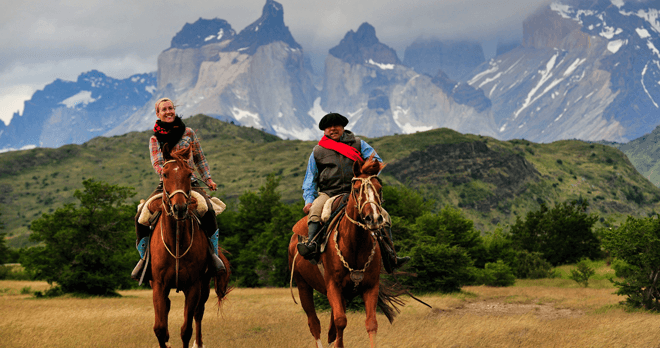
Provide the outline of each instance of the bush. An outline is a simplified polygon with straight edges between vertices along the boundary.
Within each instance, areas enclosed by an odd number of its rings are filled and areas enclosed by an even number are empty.
[[[513,263],[511,264],[515,275],[518,279],[530,279],[553,278],[557,277],[557,275],[550,263],[543,258],[541,253],[535,252],[529,252],[525,250],[522,250],[517,252]]]
[[[660,277],[660,221],[657,217],[641,218],[630,217],[617,229],[604,229],[603,234],[603,246],[615,260],[612,265],[618,277],[623,277],[623,281],[611,280],[618,287],[617,294],[627,297],[626,302],[630,307],[660,310],[660,295],[658,282]]]
[[[418,243],[412,250],[410,254],[411,258],[410,267],[416,271],[418,277],[411,277],[401,281],[403,284],[411,286],[415,292],[440,292],[447,293],[460,291],[462,286],[471,282],[472,276],[470,269],[472,265],[472,261],[465,250],[458,246],[450,246],[446,244],[436,244],[432,240],[426,239]]]
[[[589,260],[583,259],[576,265],[576,269],[572,269],[569,278],[575,281],[580,284],[584,287],[588,287],[588,282],[591,276],[595,275],[595,270],[589,266],[588,261]]]
[[[487,262],[484,269],[477,269],[476,276],[476,284],[483,284],[489,286],[501,287],[510,286],[515,283],[515,276],[509,266],[501,260],[496,261],[498,262],[488,263]]]

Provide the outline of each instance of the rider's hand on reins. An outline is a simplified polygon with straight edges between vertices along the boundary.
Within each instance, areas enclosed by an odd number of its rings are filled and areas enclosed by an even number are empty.
[[[210,190],[215,191],[217,190],[217,186],[216,183],[214,183],[212,179],[209,179],[209,181],[208,188],[209,186]]]

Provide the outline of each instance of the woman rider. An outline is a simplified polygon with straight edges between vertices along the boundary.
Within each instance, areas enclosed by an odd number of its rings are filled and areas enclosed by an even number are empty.
[[[190,147],[190,157],[187,161],[191,168],[197,168],[202,180],[211,190],[215,191],[217,186],[211,178],[209,166],[195,133],[192,129],[185,126],[180,117],[175,114],[175,108],[173,102],[166,97],[156,101],[155,108],[158,119],[154,127],[154,134],[150,139],[150,154],[152,166],[159,175],[160,183],[150,197],[162,192],[162,172],[165,161],[163,156],[162,149],[166,144],[172,152]],[[132,278],[138,280],[144,268],[145,262],[145,251],[148,244],[151,231],[150,227],[138,223],[136,219],[137,248],[140,254],[140,260],[131,274]],[[217,226],[214,209],[210,209],[201,219],[202,229],[209,239],[216,238]],[[226,269],[213,248],[208,248],[211,255],[211,263],[209,267],[216,272]],[[206,197],[208,206],[211,207],[210,201],[201,187],[200,180],[193,174],[191,188]],[[214,245],[210,241],[209,245]]]

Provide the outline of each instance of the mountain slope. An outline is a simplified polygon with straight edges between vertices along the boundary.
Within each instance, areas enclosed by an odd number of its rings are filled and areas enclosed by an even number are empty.
[[[608,146],[577,141],[562,141],[550,144],[539,144],[518,140],[502,142],[488,137],[460,134],[447,128],[412,134],[366,139],[388,164],[382,175],[387,184],[405,184],[420,189],[426,197],[436,199],[437,209],[447,204],[458,206],[484,231],[492,231],[498,223],[510,223],[528,211],[539,207],[540,202],[551,204],[569,199],[589,199],[592,211],[622,219],[622,214],[644,215],[659,210],[660,190],[639,174],[621,151]],[[134,187],[138,193],[134,200],[146,197],[156,185],[158,179],[150,164],[147,145],[150,135],[149,131],[106,138],[98,137],[81,145],[69,145],[54,149],[34,149],[0,154],[0,199],[3,204],[3,216],[12,246],[27,244],[28,225],[32,220],[67,203],[74,203],[73,191],[81,188],[81,181],[91,177],[114,184]],[[231,210],[236,207],[236,198],[246,191],[256,191],[270,172],[283,177],[279,188],[285,201],[301,200],[301,185],[314,141],[282,140],[270,134],[248,127],[241,127],[199,115],[185,121],[199,136],[211,167],[212,175],[219,188],[216,194],[226,200]]]
[[[549,142],[561,139],[605,140],[623,142],[649,132],[659,123],[657,117],[660,110],[660,50],[660,31],[659,12],[651,2],[597,0],[554,1],[553,3],[527,19],[523,25],[523,44],[481,66],[468,82],[472,87],[480,88],[493,103],[493,116],[498,129],[496,137],[501,139],[522,138],[542,142]]]
[[[111,78],[96,70],[79,75],[76,82],[57,80],[35,93],[30,100],[25,102],[25,107],[22,115],[16,113],[7,127],[0,121],[0,151],[28,147],[56,147],[73,143],[80,144],[113,128],[150,99],[156,87],[156,78],[154,74],[138,74],[122,80]]]
[[[225,35],[219,40],[215,40],[217,28],[208,26],[199,21],[191,25],[186,25],[176,37],[188,37],[192,36],[181,32],[195,32],[197,38],[212,38],[208,42],[183,47],[174,45],[160,54],[158,62],[158,90],[151,101],[112,130],[105,134],[109,136],[122,134],[128,131],[142,131],[152,127],[154,120],[153,102],[161,97],[166,96],[174,100],[179,114],[185,118],[200,113],[236,123],[261,129],[284,138],[313,139],[320,134],[315,120],[310,114],[318,92],[312,81],[313,72],[300,47],[283,22],[283,6],[272,0],[267,0],[262,12],[262,16],[236,35]],[[231,26],[222,20],[216,19],[224,33],[233,33]]]
[[[471,102],[472,96],[468,93],[451,94],[456,82],[450,81],[451,90],[444,89],[429,76],[421,74],[401,64],[394,50],[379,41],[374,28],[367,23],[363,23],[356,32],[349,31],[339,44],[331,49],[325,63],[325,77],[320,103],[323,110],[339,112],[347,116],[350,121],[349,128],[358,133],[373,137],[403,133],[412,133],[440,127],[448,127],[462,132],[487,135],[495,135],[495,125],[489,107],[475,107]],[[459,95],[468,97],[461,102],[457,101]],[[476,98],[483,97],[483,93],[478,90]],[[476,91],[472,87],[466,86],[470,91]]]

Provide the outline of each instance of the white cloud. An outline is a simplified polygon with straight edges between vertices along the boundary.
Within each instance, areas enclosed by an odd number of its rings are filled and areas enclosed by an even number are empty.
[[[0,89],[0,120],[4,122],[7,126],[12,118],[12,117],[15,112],[22,113],[24,106],[24,102],[30,99],[35,90],[30,85],[15,85]]]

